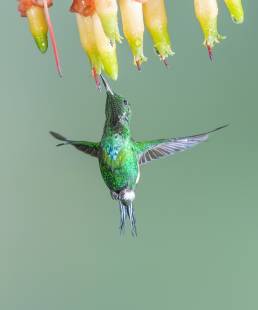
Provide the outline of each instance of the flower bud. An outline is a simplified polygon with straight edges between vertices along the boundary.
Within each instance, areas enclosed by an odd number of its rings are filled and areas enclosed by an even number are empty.
[[[230,13],[232,19],[235,23],[239,24],[244,22],[244,13],[242,5],[242,1],[240,0],[224,0],[227,7]]]
[[[48,45],[48,30],[50,33],[50,37],[53,48],[54,56],[58,73],[61,77],[62,75],[61,70],[61,66],[58,53],[53,26],[51,20],[48,8],[53,5],[53,0],[18,0],[18,10],[22,17],[27,17],[29,24],[29,28],[39,49],[43,53],[47,52]]]
[[[41,53],[45,53],[47,51],[48,47],[48,28],[47,23],[45,18],[44,9],[33,5],[26,12],[28,20],[29,26],[30,31],[35,41],[37,46],[41,52]]]

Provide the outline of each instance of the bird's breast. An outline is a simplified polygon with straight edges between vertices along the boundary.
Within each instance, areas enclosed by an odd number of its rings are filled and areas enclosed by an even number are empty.
[[[101,153],[99,159],[100,167],[102,175],[105,181],[109,188],[115,191],[127,187],[132,188],[135,186],[137,178],[139,174],[138,167],[138,162],[136,157],[131,147],[125,145],[121,146],[113,145],[109,145],[102,148]]]
[[[105,150],[108,156],[111,160],[116,160],[121,149],[121,146],[113,144],[112,144],[105,146]]]

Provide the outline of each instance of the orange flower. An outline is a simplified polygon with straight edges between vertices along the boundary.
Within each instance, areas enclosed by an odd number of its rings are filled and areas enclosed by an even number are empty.
[[[95,4],[94,0],[73,0],[73,2],[70,8],[70,11],[75,13],[79,13],[79,14],[84,16],[87,17],[87,16],[91,16],[95,13],[96,7],[95,9]]]
[[[27,16],[27,10],[31,8],[32,6],[36,6],[42,8],[43,8],[43,3],[41,1],[33,0],[18,0],[18,10],[23,18]],[[47,0],[47,6],[49,7],[53,5],[53,0]]]

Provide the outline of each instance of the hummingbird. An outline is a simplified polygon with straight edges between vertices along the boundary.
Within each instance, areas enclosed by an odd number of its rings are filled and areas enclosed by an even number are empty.
[[[207,140],[210,133],[220,130],[229,125],[225,125],[203,133],[195,135],[177,138],[159,139],[147,141],[136,141],[132,138],[130,129],[131,113],[131,106],[127,99],[115,93],[102,75],[101,76],[102,81],[106,91],[106,103],[105,110],[106,118],[102,137],[100,142],[80,141],[68,139],[57,133],[52,131],[49,132],[55,139],[63,141],[56,146],[71,145],[80,151],[98,159],[100,171],[106,185],[110,191],[111,197],[119,202],[120,216],[120,232],[124,231],[127,218],[129,219],[132,236],[137,236],[135,213],[133,203],[135,196],[135,190],[140,178],[140,170],[141,166],[151,162],[151,161],[172,155],[191,148],[198,144]]]

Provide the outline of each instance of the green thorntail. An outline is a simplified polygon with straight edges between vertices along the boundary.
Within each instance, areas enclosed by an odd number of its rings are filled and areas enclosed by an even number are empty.
[[[107,94],[105,114],[106,112],[106,119],[103,134],[100,142],[79,141],[69,140],[54,132],[50,132],[53,137],[64,142],[56,146],[67,145],[72,145],[79,150],[98,159],[101,173],[104,180],[111,193],[112,198],[119,201],[120,213],[120,231],[124,231],[126,218],[128,217],[130,222],[132,235],[137,236],[134,210],[132,203],[135,198],[135,189],[140,177],[140,166],[141,166],[153,160],[172,155],[178,152],[186,150],[198,144],[207,140],[209,133],[220,130],[228,125],[222,126],[208,132],[187,137],[154,140],[137,142],[132,139],[130,130],[131,108],[129,102],[124,98],[113,92],[105,79],[101,76]]]

